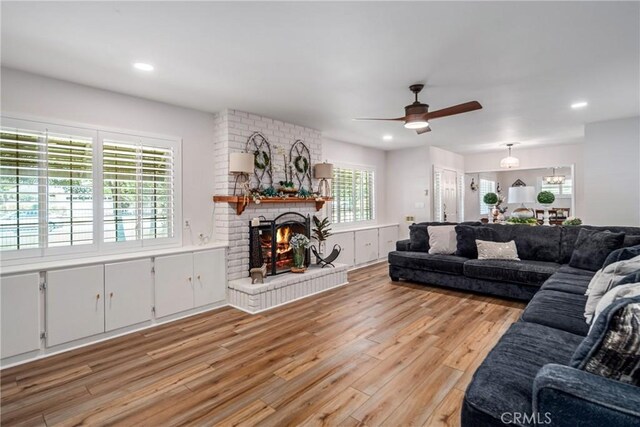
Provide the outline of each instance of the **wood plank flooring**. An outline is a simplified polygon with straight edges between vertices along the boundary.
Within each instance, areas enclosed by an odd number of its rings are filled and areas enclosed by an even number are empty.
[[[406,425],[457,426],[463,393],[475,369],[502,334],[520,315],[525,304],[489,297],[389,280],[386,262],[349,273],[349,285],[254,316],[228,307],[1,371],[1,422],[3,426],[85,425],[166,426],[182,425],[265,426],[303,425],[308,426],[402,426]]]

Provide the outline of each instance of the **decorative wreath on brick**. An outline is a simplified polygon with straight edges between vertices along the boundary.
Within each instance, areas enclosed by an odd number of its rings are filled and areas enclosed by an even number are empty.
[[[300,155],[295,158],[294,162],[294,166],[297,172],[301,174],[305,174],[309,169],[309,163],[306,157]]]
[[[255,157],[254,160],[254,164],[257,169],[261,170],[265,170],[270,164],[270,159],[268,154],[264,151],[260,150],[256,150],[254,153]]]

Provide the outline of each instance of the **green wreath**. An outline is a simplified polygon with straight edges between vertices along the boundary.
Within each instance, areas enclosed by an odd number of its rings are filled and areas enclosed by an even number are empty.
[[[258,150],[254,152],[255,157],[254,158],[254,164],[256,168],[260,170],[264,170],[268,167],[270,163],[270,159],[266,152]]]
[[[296,169],[298,173],[305,173],[308,171],[309,165],[307,158],[302,156],[297,156],[295,159],[294,163],[295,169]]]

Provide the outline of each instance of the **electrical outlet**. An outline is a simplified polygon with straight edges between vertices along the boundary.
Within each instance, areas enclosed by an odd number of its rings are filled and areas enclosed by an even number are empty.
[[[406,222],[414,222],[415,220],[414,216],[406,216],[405,219]]]
[[[191,227],[191,223],[190,219],[184,219],[184,228],[189,228]]]

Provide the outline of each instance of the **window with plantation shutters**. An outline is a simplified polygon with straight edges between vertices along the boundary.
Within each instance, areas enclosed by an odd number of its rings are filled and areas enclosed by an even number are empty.
[[[2,126],[0,149],[1,165],[0,182],[2,198],[0,212],[0,249],[4,251],[52,248],[92,244],[94,240],[93,201],[93,162],[94,138],[68,133],[45,130],[31,130]]]
[[[366,221],[375,219],[374,201],[374,172],[368,169],[341,167],[334,167],[332,183],[332,195],[333,199],[332,208],[332,219],[334,223],[345,223],[361,221]]]
[[[480,211],[480,215],[485,215],[489,213],[491,208],[486,204],[484,202],[484,196],[488,193],[496,193],[496,181],[484,179],[481,178],[479,184]]]
[[[139,143],[121,142],[104,138],[103,143],[103,229],[105,242],[120,242],[141,240],[170,238],[174,237],[175,196],[174,191],[174,152],[172,148],[144,140]]]
[[[144,137],[80,127],[74,127],[3,117],[0,129],[0,248],[3,260],[64,255],[68,253],[89,255],[97,250],[130,250],[148,245],[171,245],[180,243],[180,212],[181,202],[176,191],[180,186],[180,142],[176,140]]]

